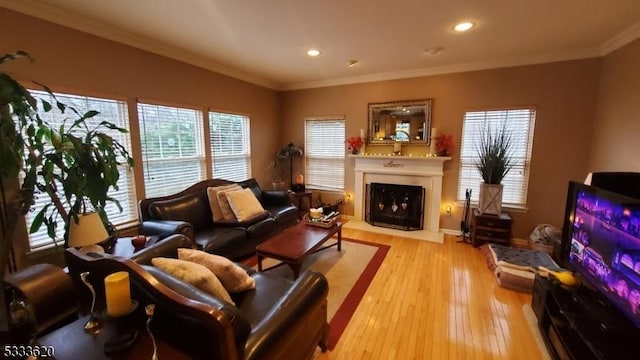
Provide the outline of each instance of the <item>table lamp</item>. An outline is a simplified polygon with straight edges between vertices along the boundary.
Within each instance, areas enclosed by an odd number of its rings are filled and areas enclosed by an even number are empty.
[[[67,245],[70,247],[78,247],[82,253],[96,252],[100,253],[105,251],[103,248],[97,244],[106,240],[109,236],[98,213],[94,212],[80,215],[79,214],[77,223],[72,216],[70,218],[69,233]]]

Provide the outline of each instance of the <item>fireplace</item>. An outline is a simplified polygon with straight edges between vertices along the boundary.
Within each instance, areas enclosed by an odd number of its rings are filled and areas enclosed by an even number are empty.
[[[422,230],[424,226],[423,216],[424,208],[424,199],[425,189],[420,186],[391,184],[381,183],[371,183],[366,185],[365,212],[365,221],[371,225],[403,230]]]
[[[444,162],[451,159],[450,157],[420,156],[350,155],[355,162],[354,204],[354,213],[353,220],[346,223],[343,227],[359,230],[405,237],[442,243],[444,239],[439,229],[439,223],[441,210],[443,167]],[[409,231],[398,228],[375,226],[366,221],[367,205],[366,207],[367,188],[373,183],[416,186],[424,189],[424,195],[422,199],[422,229]],[[396,205],[401,206],[402,202],[398,205],[396,197]],[[392,201],[390,206],[394,206]]]

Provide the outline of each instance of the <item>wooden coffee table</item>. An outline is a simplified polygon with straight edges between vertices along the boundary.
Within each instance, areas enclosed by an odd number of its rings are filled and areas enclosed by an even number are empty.
[[[256,246],[256,250],[258,263],[258,271],[268,270],[262,268],[262,260],[266,257],[272,258],[281,261],[289,266],[292,269],[295,280],[299,275],[300,269],[306,257],[318,251],[337,245],[337,250],[341,252],[341,234],[342,222],[337,222],[333,227],[325,228],[316,226],[308,225],[302,221],[279,234],[271,238]],[[337,243],[322,247],[320,246],[333,237],[337,232]]]

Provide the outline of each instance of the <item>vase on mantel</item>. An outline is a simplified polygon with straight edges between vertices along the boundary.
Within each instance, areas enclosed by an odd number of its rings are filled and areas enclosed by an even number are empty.
[[[503,188],[503,184],[489,184],[482,182],[480,186],[478,209],[482,214],[498,215],[501,214]]]
[[[360,149],[353,148],[352,150],[351,148],[351,153],[352,155],[356,155],[359,154],[360,150]]]

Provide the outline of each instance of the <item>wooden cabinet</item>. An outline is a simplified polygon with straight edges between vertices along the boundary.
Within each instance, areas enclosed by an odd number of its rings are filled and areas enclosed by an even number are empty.
[[[556,281],[544,278],[536,275],[533,288],[532,307],[538,320],[538,326],[552,358],[572,360],[638,359],[637,341],[640,336],[640,329],[606,300],[601,294],[584,286],[573,288],[567,288]]]
[[[471,225],[471,241],[473,246],[476,247],[488,242],[499,243],[505,245],[509,245],[511,238],[512,219],[508,214],[504,213],[497,215],[491,215],[481,214],[478,209],[473,209]]]

